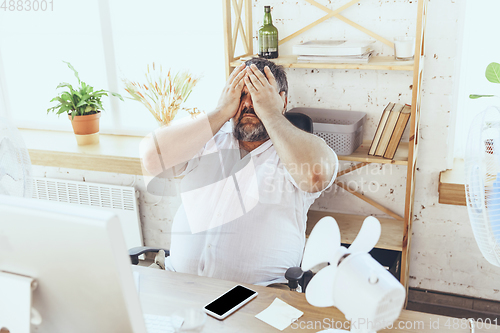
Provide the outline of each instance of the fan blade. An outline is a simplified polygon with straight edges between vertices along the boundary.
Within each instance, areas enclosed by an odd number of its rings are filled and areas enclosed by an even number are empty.
[[[15,181],[22,179],[23,175],[23,169],[21,165],[19,165],[19,159],[20,151],[9,137],[0,138],[0,176],[8,175]]]
[[[318,307],[325,307],[334,306],[334,297],[333,293],[335,276],[337,271],[337,266],[333,265],[330,265],[319,271],[311,280],[307,286],[305,294],[306,294],[306,300],[312,305]]]
[[[313,229],[308,239],[304,253],[301,268],[306,271],[319,264],[332,261],[336,253],[340,247],[340,233],[338,225],[334,218],[330,216],[327,216],[318,221]]]
[[[6,192],[8,191],[3,187],[1,183],[0,184],[0,195],[8,195],[10,194]]]
[[[361,228],[358,234],[352,244],[347,250],[352,253],[359,252],[367,252],[371,251],[378,241],[380,237],[381,233],[381,226],[379,221],[374,217],[370,216],[365,219]]]

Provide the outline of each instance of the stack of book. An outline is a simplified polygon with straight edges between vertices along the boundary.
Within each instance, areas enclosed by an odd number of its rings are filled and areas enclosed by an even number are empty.
[[[411,106],[397,103],[389,103],[384,110],[369,150],[368,155],[377,156],[391,159],[394,157],[404,131],[407,125],[411,112]]]
[[[368,63],[373,53],[371,47],[372,41],[356,41],[334,40],[318,40],[301,43],[293,46],[293,54],[297,55],[298,62],[317,63]]]

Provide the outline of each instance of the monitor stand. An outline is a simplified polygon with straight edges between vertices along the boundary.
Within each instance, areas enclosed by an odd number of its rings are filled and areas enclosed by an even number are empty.
[[[0,295],[3,295],[0,299],[0,312],[2,315],[0,318],[0,330],[23,333],[30,333],[30,324],[37,325],[41,324],[42,319],[38,311],[32,307],[32,292],[37,288],[37,282],[32,278],[16,274],[0,271]]]

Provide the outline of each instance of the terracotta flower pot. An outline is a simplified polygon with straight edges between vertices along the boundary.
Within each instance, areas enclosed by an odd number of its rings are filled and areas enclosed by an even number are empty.
[[[100,112],[90,115],[76,116],[72,119],[72,115],[68,115],[68,117],[72,123],[73,128],[78,145],[86,145],[95,144],[99,143],[99,118],[101,117],[101,113]]]

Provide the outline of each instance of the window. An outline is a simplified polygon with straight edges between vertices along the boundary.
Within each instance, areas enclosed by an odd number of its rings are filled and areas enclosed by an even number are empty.
[[[221,1],[189,1],[157,0],[140,1],[122,0],[61,1],[53,0],[53,8],[49,4],[44,11],[27,10],[30,1],[16,1],[15,11],[9,9],[9,0],[5,9],[0,9],[0,99],[0,114],[13,120],[18,127],[71,131],[71,124],[64,115],[46,114],[46,109],[52,105],[49,101],[57,94],[56,87],[61,81],[76,85],[77,81],[70,70],[62,61],[68,61],[75,67],[83,81],[97,88],[117,92],[126,97],[121,79],[126,78],[135,81],[143,80],[147,64],[155,63],[173,71],[188,70],[194,75],[202,77],[184,106],[209,111],[214,109],[225,81]],[[101,133],[144,135],[158,125],[142,104],[126,99],[124,103],[117,99],[104,97],[103,102],[105,110],[101,119]],[[179,118],[188,114],[180,112]]]
[[[451,133],[454,137],[454,158],[460,158],[464,157],[469,126],[474,116],[491,105],[500,105],[500,100],[496,98],[485,98],[473,100],[469,99],[469,94],[495,94],[500,96],[500,86],[487,81],[484,74],[488,64],[492,62],[500,62],[500,44],[497,39],[498,24],[497,15],[500,10],[500,2],[496,0],[467,0],[465,6],[464,28],[461,52],[461,60],[458,65],[459,75],[458,91],[456,101],[456,121],[455,132]]]

